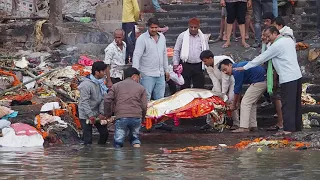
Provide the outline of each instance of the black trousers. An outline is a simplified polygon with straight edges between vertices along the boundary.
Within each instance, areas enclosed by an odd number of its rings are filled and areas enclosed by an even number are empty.
[[[245,18],[247,10],[247,2],[228,2],[226,3],[227,19],[227,23],[229,24],[233,24],[236,19],[238,23],[239,24],[245,24]]]
[[[88,144],[92,144],[92,124],[86,124],[86,120],[84,119],[80,119],[81,126],[83,131],[83,140],[85,145]],[[107,138],[108,140],[108,134],[109,136],[108,130],[106,125],[101,125],[100,123],[96,123],[95,126],[99,132],[100,136],[98,143],[99,144],[106,144]]]
[[[126,23],[122,23],[122,28],[125,32],[125,34],[124,41],[125,41],[127,46],[126,51],[126,65],[129,62],[128,60],[130,56],[131,60],[132,63],[132,60],[133,54],[135,47],[136,38],[135,33],[135,27],[136,23],[134,22],[130,22]]]
[[[191,88],[191,81],[193,85],[193,88],[204,88],[205,79],[203,70],[202,69],[202,61],[201,63],[197,63],[193,64],[189,63],[182,63],[183,69],[182,75],[184,79],[185,83],[181,87],[181,89]]]
[[[282,105],[283,121],[284,131],[288,131],[293,132],[302,130],[302,109],[301,102],[302,84],[302,80],[300,77],[300,79],[286,83],[281,84],[281,101]]]
[[[176,93],[177,91],[177,87],[174,81],[170,79],[171,80],[167,81],[168,87],[169,85],[170,94],[172,95]]]

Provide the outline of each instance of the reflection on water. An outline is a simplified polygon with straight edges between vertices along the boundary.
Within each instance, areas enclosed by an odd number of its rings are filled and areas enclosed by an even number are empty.
[[[271,150],[265,149],[259,153],[254,149],[238,151],[234,150],[183,152],[168,154],[163,154],[159,149],[161,145],[146,145],[140,149],[125,148],[116,150],[110,147],[94,145],[90,147],[85,147],[80,146],[64,146],[45,148],[0,148],[0,162],[1,172],[0,179],[6,179],[10,178],[15,179],[22,177],[25,179],[108,179],[194,179],[198,178],[205,179],[297,179],[320,179],[320,151]]]

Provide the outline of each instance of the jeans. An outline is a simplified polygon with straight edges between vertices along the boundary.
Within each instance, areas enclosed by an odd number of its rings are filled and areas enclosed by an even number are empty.
[[[254,26],[255,32],[255,40],[260,43],[261,43],[261,37],[262,29],[261,31],[262,17],[263,13],[268,12],[272,12],[273,8],[273,3],[271,2],[261,2],[261,0],[253,0],[252,2],[253,10],[254,22],[255,22]]]
[[[159,6],[159,1],[157,0],[152,0],[153,7],[154,7],[156,11],[161,9],[160,4]]]
[[[320,1],[318,0],[316,2],[317,11],[317,15],[318,19],[317,25],[319,36],[320,34]]]
[[[131,144],[132,145],[137,144],[141,144],[140,140],[139,139],[139,135],[141,124],[141,118],[119,118],[121,119],[117,119],[115,124],[114,143],[114,147],[117,148],[123,147],[123,144],[126,136],[129,134],[129,140]]]
[[[128,23],[122,23],[122,29],[123,29],[125,33],[124,40],[125,41],[127,46],[126,49],[126,63],[128,63],[129,55],[131,59],[132,62],[133,53],[135,48],[136,37],[135,34],[135,22],[130,22]]]
[[[155,77],[147,76],[141,73],[141,77],[140,81],[141,85],[145,88],[147,93],[147,97],[148,101],[152,99],[151,98],[152,96],[154,100],[157,100],[163,98],[165,93],[165,84],[166,86],[165,80],[165,76],[163,75],[159,77]]]
[[[92,124],[86,124],[86,120],[84,119],[80,119],[81,126],[83,131],[83,140],[85,145],[90,144],[92,144]],[[108,130],[106,125],[101,125],[100,123],[96,123],[95,126],[98,129],[100,136],[98,143],[99,144],[106,144],[107,138],[108,140],[108,134],[109,136]]]
[[[272,11],[274,16],[277,17],[278,17],[278,0],[273,0],[272,4],[273,6],[273,11]]]

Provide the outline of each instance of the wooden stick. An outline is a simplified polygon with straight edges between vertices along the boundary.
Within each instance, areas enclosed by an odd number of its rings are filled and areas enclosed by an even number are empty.
[[[44,82],[42,82],[43,84],[52,89],[56,92],[60,94],[64,97],[71,101],[76,102],[76,100],[68,95],[68,94],[57,88]],[[0,70],[1,68],[3,69],[16,71],[20,71],[25,73],[33,78],[36,78],[37,76],[33,74],[33,73],[26,69],[13,68],[0,66]]]
[[[20,88],[25,85],[37,80],[50,74],[53,72],[58,70],[59,69],[55,69],[53,70],[52,70],[41,75],[37,76],[34,78],[30,80],[25,82],[18,85],[5,90],[4,91],[0,93],[0,97],[3,97],[1,96],[5,95],[5,93],[16,90],[16,89]]]

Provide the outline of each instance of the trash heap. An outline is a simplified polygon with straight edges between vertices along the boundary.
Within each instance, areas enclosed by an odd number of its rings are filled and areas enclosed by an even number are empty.
[[[245,150],[249,149],[254,148],[259,152],[260,152],[264,151],[261,149],[266,148],[271,149],[288,148],[292,149],[301,150],[311,148],[311,147],[310,143],[306,142],[297,141],[289,138],[277,139],[257,138],[253,140],[248,140],[242,141],[238,143],[233,146],[228,146],[224,144],[220,144],[217,146],[206,146],[188,147],[176,149],[172,149],[172,150],[165,148],[161,148],[159,149],[165,153],[174,153],[178,152],[195,151],[208,151],[226,149],[230,149]]]
[[[97,60],[84,55],[80,56],[78,62],[73,64],[67,63],[63,66],[48,62],[49,56],[52,61],[52,54],[35,52],[39,54],[21,51],[14,56],[3,58],[0,64],[0,130],[1,128],[0,146],[24,147],[37,146],[45,144],[74,143],[78,143],[79,141],[81,127],[78,115],[77,104],[80,94],[77,88],[83,78],[91,73],[92,64]],[[29,142],[32,138],[40,140],[37,143],[23,143],[19,141],[10,144],[15,139],[23,139],[22,136],[25,138],[23,142]],[[18,129],[27,132],[32,132],[20,136],[15,128],[12,127],[16,124],[21,124]]]

